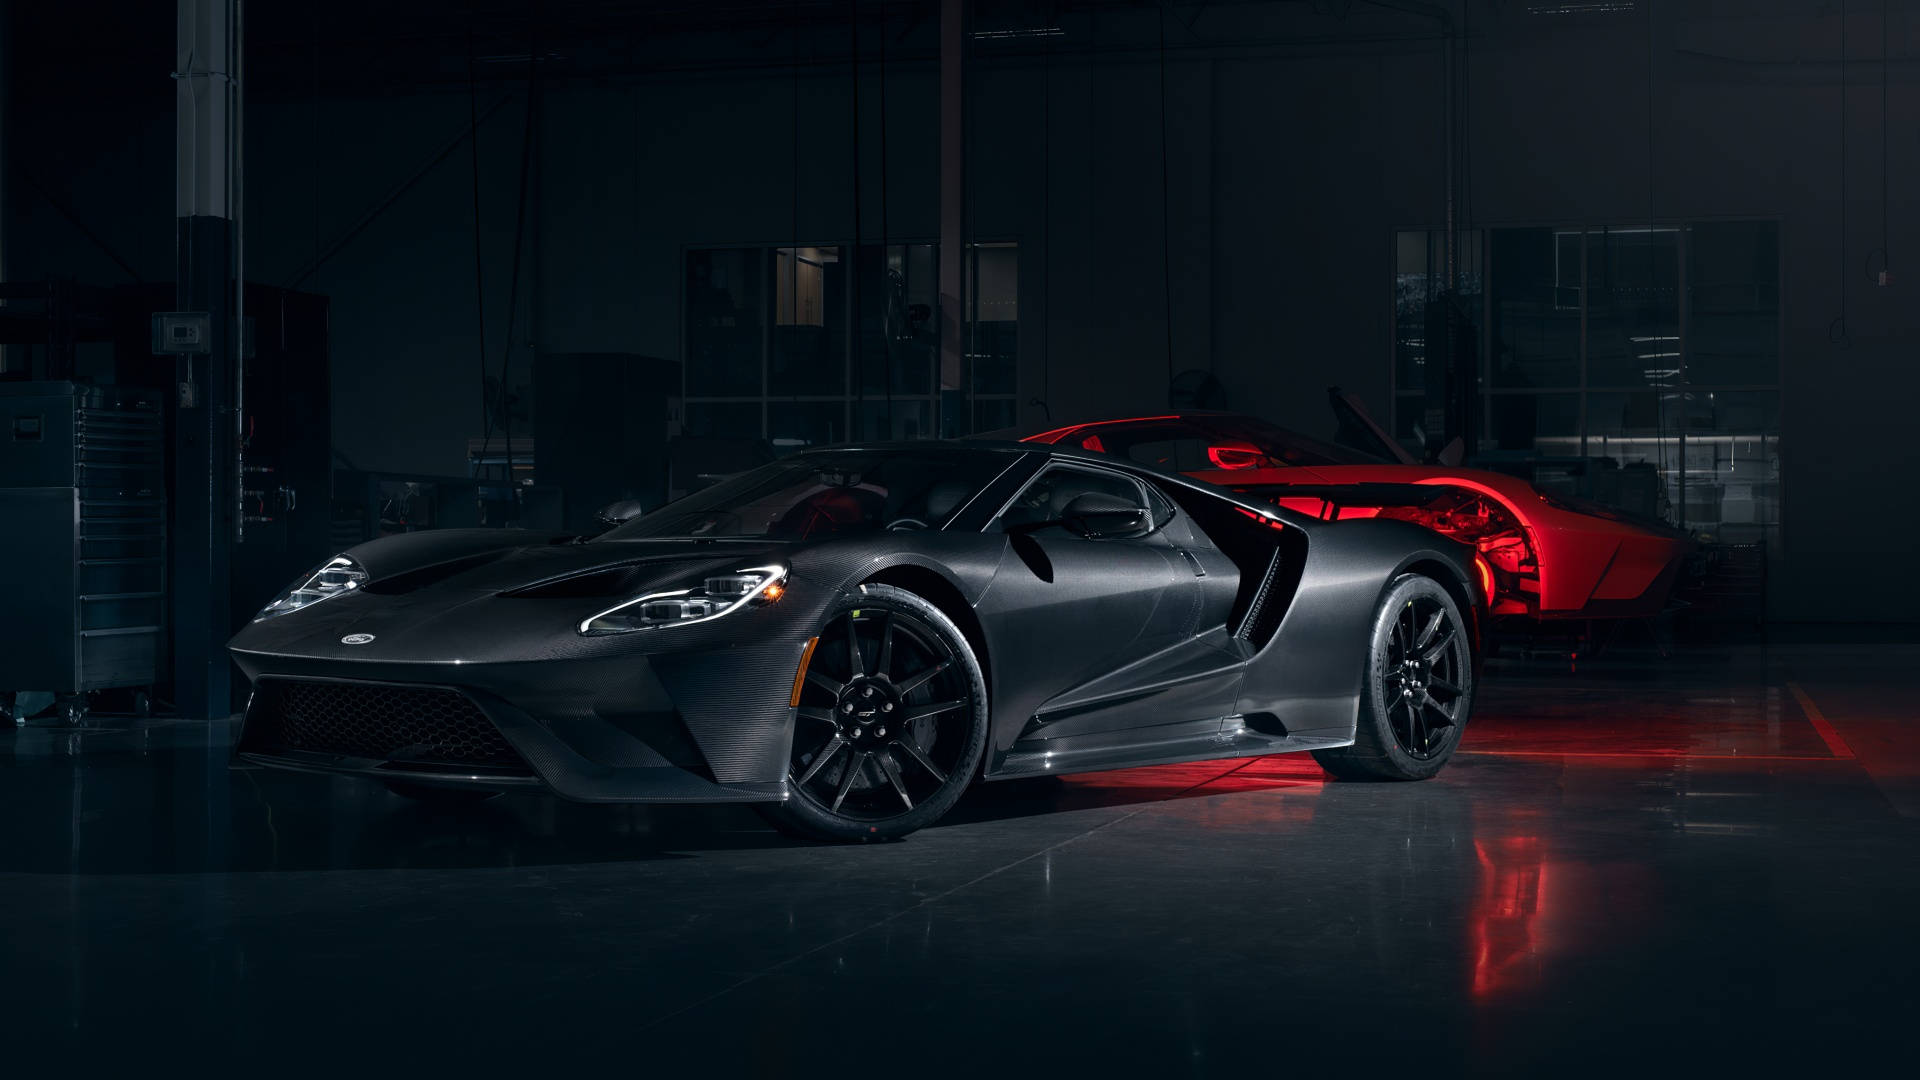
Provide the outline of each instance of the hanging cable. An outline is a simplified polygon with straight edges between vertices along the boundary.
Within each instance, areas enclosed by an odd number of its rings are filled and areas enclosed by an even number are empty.
[[[501,412],[507,440],[506,458],[509,501],[517,504],[517,494],[513,486],[513,458],[511,442],[511,406],[508,395],[510,363],[519,305],[519,294],[530,166],[533,150],[534,119],[537,107],[537,50],[530,42],[526,111],[523,127],[522,156],[516,210],[515,236],[510,265],[510,283],[506,330],[499,382],[489,406],[480,457],[482,468],[490,453],[495,411]]]
[[[321,180],[320,156],[324,145],[320,137],[320,73],[317,4],[309,14],[311,82],[312,96],[310,145],[314,158],[310,166],[310,174],[313,178],[312,207],[313,259],[317,266],[321,256],[321,226],[320,222]]]
[[[1881,209],[1882,243],[1878,251],[1869,253],[1866,260],[1866,270],[1869,280],[1878,285],[1890,284],[1890,236],[1888,213],[1888,155],[1889,151],[1888,134],[1888,0],[1882,0],[1881,39],[1881,161],[1882,169],[1881,186],[1882,204]],[[1873,268],[1876,254],[1880,258],[1880,270],[1876,272]]]
[[[883,287],[882,326],[882,352],[886,425],[889,439],[894,438],[893,395],[894,337],[892,296],[893,292],[890,258],[890,225],[888,211],[889,164],[888,157],[887,62],[888,21],[886,3],[882,0],[880,27],[879,84],[880,222],[880,279]],[[901,317],[912,323],[905,304],[906,261],[903,256]]]
[[[798,0],[790,0],[789,17],[791,30],[790,47],[790,240],[796,260],[799,238],[798,219],[800,142],[800,60]],[[797,280],[797,272],[790,276],[790,280]]]
[[[1653,241],[1655,222],[1655,206],[1656,162],[1655,131],[1656,94],[1655,85],[1655,35],[1653,21],[1653,4],[1647,4],[1645,14],[1647,81],[1646,110],[1647,157],[1646,162],[1648,221],[1649,283],[1651,279]]]
[[[470,126],[469,134],[475,294],[475,312],[483,426],[483,433],[487,428],[492,413],[486,384],[488,371],[485,320],[480,163],[478,149],[478,120],[474,36],[470,21],[467,36],[467,76],[469,96]]]
[[[1043,55],[1042,130],[1042,165],[1043,169],[1041,235],[1041,258],[1042,330],[1041,339],[1042,393],[1040,398],[1047,420],[1051,422],[1050,378],[1051,324],[1051,212],[1050,208],[1052,147],[1051,130],[1051,98],[1053,46],[1053,34],[1045,39]],[[1052,22],[1058,27],[1058,13],[1056,8]]]
[[[539,16],[536,9],[530,22],[529,51],[528,101],[525,125],[519,206],[517,210],[516,241],[514,265],[516,305],[520,262],[521,239],[528,201],[530,165],[536,151],[534,143],[538,105]],[[499,392],[505,435],[506,480],[508,484],[510,521],[519,521],[520,493],[514,472],[512,397],[509,373],[513,346],[512,331],[517,312],[510,309],[507,340],[503,349]],[[529,7],[537,9],[539,0],[532,0]]]
[[[1847,323],[1850,267],[1846,252],[1848,187],[1847,176],[1847,16],[1845,0],[1839,0],[1839,88],[1840,110],[1838,125],[1839,145],[1839,233],[1837,241],[1840,267],[1839,284],[1839,314],[1828,326],[1829,341],[1843,349],[1851,347],[1850,330]]]
[[[634,258],[633,281],[644,280],[648,263],[647,246],[642,241],[642,135],[641,79],[630,74],[631,105],[630,132],[631,151],[630,220],[631,252]],[[635,32],[629,28],[627,35],[627,66],[630,73],[639,72]],[[685,369],[681,367],[680,388],[684,401],[685,385]],[[683,264],[675,269],[685,275],[686,268]],[[684,411],[679,419],[684,420]]]
[[[855,402],[853,409],[854,423],[859,423],[859,404],[863,398],[864,336],[861,318],[861,290],[859,286],[859,255],[863,238],[861,183],[862,163],[860,138],[861,126],[860,97],[860,61],[858,27],[859,0],[849,0],[850,65],[851,85],[852,199],[852,241],[843,261],[846,277],[851,286],[849,292],[851,325],[849,339],[854,362],[844,378],[853,384],[847,388]],[[850,423],[848,433],[851,438],[854,424]]]
[[[1175,371],[1173,321],[1171,294],[1171,246],[1169,196],[1169,157],[1167,111],[1166,30],[1165,0],[1158,7],[1158,50],[1160,151],[1163,284],[1163,325],[1165,342],[1168,404],[1172,405]]]
[[[1088,26],[1088,45],[1084,53],[1087,59],[1087,154],[1087,196],[1082,205],[1089,203],[1096,187],[1095,180],[1097,165],[1097,108],[1100,96],[1098,92],[1098,22],[1099,14],[1097,6],[1089,6],[1087,10]],[[1100,269],[1097,259],[1089,258],[1085,260],[1087,269],[1087,296],[1100,296]],[[1095,240],[1090,209],[1087,246],[1090,253],[1095,247]]]
[[[1463,3],[1462,8],[1462,22],[1459,37],[1460,45],[1459,74],[1460,90],[1457,103],[1457,125],[1459,132],[1459,145],[1461,198],[1461,224],[1467,227],[1468,234],[1473,236],[1472,225],[1475,220],[1473,202],[1470,123],[1471,117],[1470,79],[1471,69],[1471,3]]]
[[[800,31],[797,0],[788,5],[791,30],[790,151],[790,246],[787,250],[789,319],[798,323],[798,293],[800,238],[798,213],[800,173]],[[775,324],[770,338],[774,350],[781,349],[780,316],[776,297]],[[771,395],[771,356],[762,377],[762,393]],[[763,406],[762,437],[772,437],[767,414],[771,409]],[[776,291],[780,287],[776,272]],[[776,269],[779,264],[779,256],[776,252]]]
[[[1644,17],[1646,52],[1646,166],[1647,232],[1643,246],[1645,254],[1646,294],[1645,309],[1651,315],[1655,301],[1655,263],[1658,240],[1656,221],[1656,148],[1655,125],[1656,100],[1655,57],[1655,35],[1652,5],[1647,4]],[[1665,395],[1656,393],[1654,417],[1659,473],[1670,476],[1669,445],[1674,442]],[[1613,284],[1613,259],[1608,254],[1609,285]],[[1611,247],[1612,239],[1610,231],[1603,233],[1603,244]],[[1681,475],[1679,482],[1684,507],[1685,477]],[[1641,326],[1641,334],[1655,332]]]
[[[960,182],[964,201],[961,264],[962,281],[957,294],[961,302],[962,324],[961,354],[964,371],[967,418],[966,435],[978,431],[978,323],[979,247],[977,237],[977,189],[972,182],[975,110],[969,106],[967,93],[971,78],[971,64],[963,61],[961,78],[962,162]],[[971,38],[963,32],[960,45],[964,61],[970,61]],[[967,21],[962,28],[972,26]]]

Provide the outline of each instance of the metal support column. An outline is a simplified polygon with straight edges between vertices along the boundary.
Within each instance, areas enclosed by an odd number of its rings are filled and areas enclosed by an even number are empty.
[[[18,16],[13,5],[0,5],[0,284],[10,280],[8,246],[11,239],[12,209],[10,198],[10,187],[13,174],[12,159],[15,136],[11,105],[10,86],[15,77],[13,62],[14,23]],[[0,342],[0,372],[8,371],[10,359],[9,346]]]
[[[231,633],[230,567],[237,503],[233,410],[238,343],[233,316],[233,112],[233,58],[237,47],[233,0],[179,0],[177,8],[176,121],[177,310],[208,313],[209,347],[205,354],[179,357],[173,399],[173,474],[170,585],[174,701],[182,717],[226,716],[232,709],[231,666],[223,645]]]
[[[938,271],[940,374],[937,431],[946,438],[968,433],[965,392],[968,385],[967,352],[968,325],[966,268],[964,80],[965,31],[967,0],[941,0],[939,75],[939,210],[940,238]]]

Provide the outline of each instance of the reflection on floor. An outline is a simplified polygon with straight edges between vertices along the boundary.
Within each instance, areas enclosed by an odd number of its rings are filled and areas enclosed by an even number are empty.
[[[1041,1067],[1122,1076],[1205,1075],[1321,1067],[1377,1072],[1605,1074],[1845,1065],[1900,1043],[1920,997],[1920,829],[1920,646],[1722,648],[1665,660],[1622,653],[1583,666],[1495,665],[1462,754],[1438,781],[1410,786],[1331,783],[1304,757],[1249,759],[989,786],[972,793],[949,822],[898,845],[845,849],[787,843],[742,809],[588,807],[517,796],[452,814],[426,810],[359,782],[227,767],[225,726],[99,721],[83,730],[38,725],[0,734],[0,901],[5,1015],[16,1038],[82,1069],[169,1059],[241,1067],[264,1055],[305,1065],[570,1068],[590,1063],[673,1076],[696,1064],[718,1075],[932,1075]]]

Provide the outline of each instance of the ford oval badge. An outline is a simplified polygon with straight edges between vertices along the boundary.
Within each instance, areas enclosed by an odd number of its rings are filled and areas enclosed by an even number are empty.
[[[375,640],[375,635],[364,633],[355,633],[347,635],[340,639],[342,644],[351,645],[361,645],[369,643]]]

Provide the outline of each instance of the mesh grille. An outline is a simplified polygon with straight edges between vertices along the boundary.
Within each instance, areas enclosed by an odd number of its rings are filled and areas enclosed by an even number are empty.
[[[251,725],[258,723],[267,739],[289,749],[380,759],[510,767],[525,771],[525,762],[471,700],[456,691],[436,688],[384,686],[348,683],[273,681],[262,683],[263,701]]]

